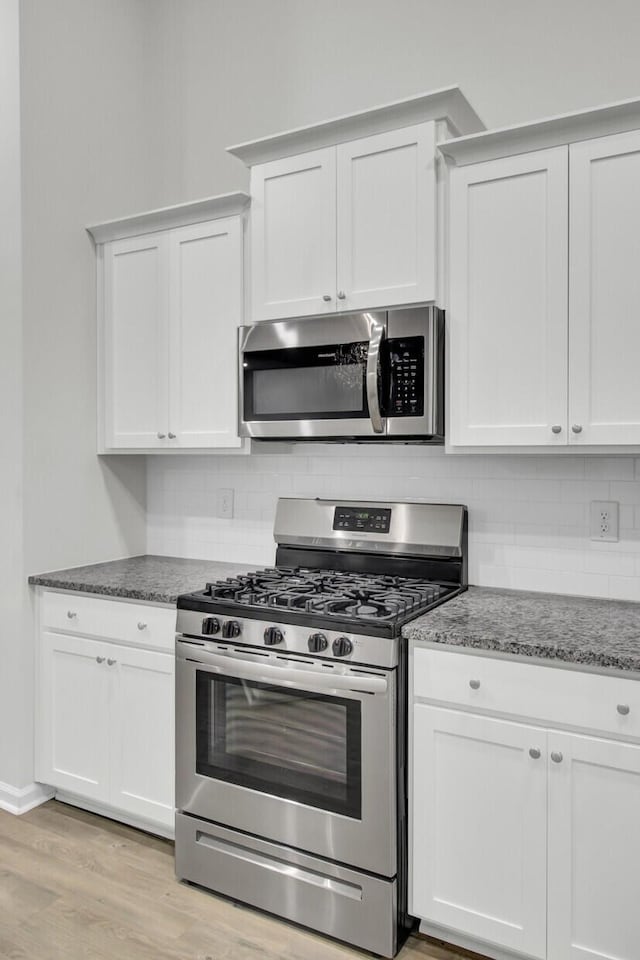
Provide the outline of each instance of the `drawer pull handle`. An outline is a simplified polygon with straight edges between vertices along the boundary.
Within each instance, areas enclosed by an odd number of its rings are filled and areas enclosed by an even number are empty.
[[[629,705],[625,704],[617,704],[617,711],[620,715],[625,716],[630,713],[630,709]]]
[[[533,747],[529,749],[529,754],[531,758],[535,760],[540,759],[541,755],[541,750],[538,748],[533,748]]]
[[[67,618],[71,620],[77,617],[77,613],[76,611],[68,610],[67,613]]]
[[[480,680],[474,679],[470,679],[469,684],[470,688],[474,690],[478,690],[480,687]]]
[[[96,658],[95,658],[97,663],[100,664],[104,662],[105,658],[104,656],[96,656]]]
[[[117,661],[116,659],[109,658],[108,657],[107,662],[109,666],[113,666]]]
[[[137,624],[137,628],[141,631],[147,628],[147,623],[143,622],[144,621],[139,621]]]
[[[560,752],[555,751],[551,753],[551,758],[553,762],[558,764],[562,762],[563,758],[563,754]]]

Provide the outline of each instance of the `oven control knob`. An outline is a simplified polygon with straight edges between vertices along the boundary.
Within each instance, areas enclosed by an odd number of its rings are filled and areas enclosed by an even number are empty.
[[[241,631],[241,627],[239,623],[233,620],[229,620],[224,623],[222,627],[222,636],[225,638],[234,638],[240,635]]]
[[[282,643],[284,639],[282,631],[276,627],[272,626],[266,628],[264,632],[264,643],[267,645],[276,645]]]
[[[322,633],[316,633],[310,635],[308,639],[308,651],[317,653],[326,650],[328,646],[328,640]]]
[[[220,630],[220,623],[218,619],[214,617],[205,617],[202,622],[202,634],[207,635],[216,635]]]
[[[343,657],[348,655],[352,652],[353,648],[352,642],[346,637],[342,636],[335,639],[332,645],[333,654],[337,657]]]

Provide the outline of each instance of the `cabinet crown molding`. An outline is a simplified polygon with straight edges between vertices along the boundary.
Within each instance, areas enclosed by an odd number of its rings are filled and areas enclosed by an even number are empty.
[[[458,135],[474,133],[484,130],[485,126],[458,86],[451,86],[354,113],[256,140],[228,147],[227,151],[237,157],[250,167],[254,165],[278,159],[428,121],[445,120]]]
[[[182,204],[161,208],[147,212],[86,227],[96,244],[117,240],[240,214],[250,202],[249,194],[239,191],[196,200]]]
[[[477,132],[439,142],[437,146],[446,157],[458,166],[520,154],[589,139],[632,131],[640,128],[640,98],[635,98],[576,112],[558,115],[540,120],[512,126]]]

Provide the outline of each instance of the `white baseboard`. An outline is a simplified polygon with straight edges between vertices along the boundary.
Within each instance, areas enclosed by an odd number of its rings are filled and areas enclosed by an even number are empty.
[[[160,837],[173,841],[175,837],[175,831],[173,826],[169,827],[140,817],[126,813],[119,809],[96,801],[92,801],[58,789],[55,793],[56,799],[62,803],[68,804],[125,824]]]
[[[52,798],[55,793],[54,789],[45,785],[34,782],[23,788],[18,788],[0,781],[0,809],[15,815],[22,815]]]

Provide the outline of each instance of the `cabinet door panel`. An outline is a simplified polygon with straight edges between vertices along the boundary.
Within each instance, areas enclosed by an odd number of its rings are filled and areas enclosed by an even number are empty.
[[[337,185],[338,237],[337,252],[338,290],[346,294],[338,309],[355,309],[394,305],[435,299],[436,178],[435,173],[435,124],[426,123],[343,144],[337,147]]]
[[[169,441],[172,447],[238,447],[241,443],[237,431],[237,330],[242,321],[242,225],[239,216],[174,230],[170,235],[170,400],[169,431],[176,436]]]
[[[640,805],[640,747],[577,736],[549,732],[549,749],[562,754],[562,762],[549,764],[549,960],[635,960],[640,954],[640,913],[638,909],[637,865],[640,861],[640,829],[637,822]]]
[[[640,444],[640,391],[638,387],[638,358],[640,354],[640,324],[638,320],[640,295],[640,131],[570,145],[570,152],[570,422],[582,427],[581,433],[569,433],[571,443]]]
[[[104,343],[105,351],[105,447],[138,448],[166,446],[166,440],[160,440],[157,433],[168,433],[168,346],[167,239],[165,234],[160,233],[105,244],[104,261],[105,276],[104,293],[105,315]]]
[[[301,156],[274,161],[254,167],[251,174],[252,219],[251,238],[252,302],[253,320],[264,320],[316,314],[336,311],[336,216],[335,147],[307,153]]]
[[[525,155],[481,163],[451,171],[451,232],[449,333],[450,337],[450,377],[451,443],[455,445],[565,445],[567,441],[567,279],[568,205],[567,147],[560,147]],[[560,426],[560,432],[552,432],[552,426]]]
[[[172,827],[174,819],[174,655],[113,646],[109,656],[116,661],[109,669],[113,680],[110,759],[111,763],[111,804],[124,811]]]
[[[535,957],[546,956],[546,733],[538,729],[418,704],[414,707],[412,827],[412,898],[409,912],[429,921],[475,938]],[[533,747],[541,751],[536,760],[528,752]]]
[[[36,777],[40,781],[91,799],[108,801],[108,735],[109,679],[105,646],[88,639],[44,632],[42,636],[39,681],[39,722]]]

